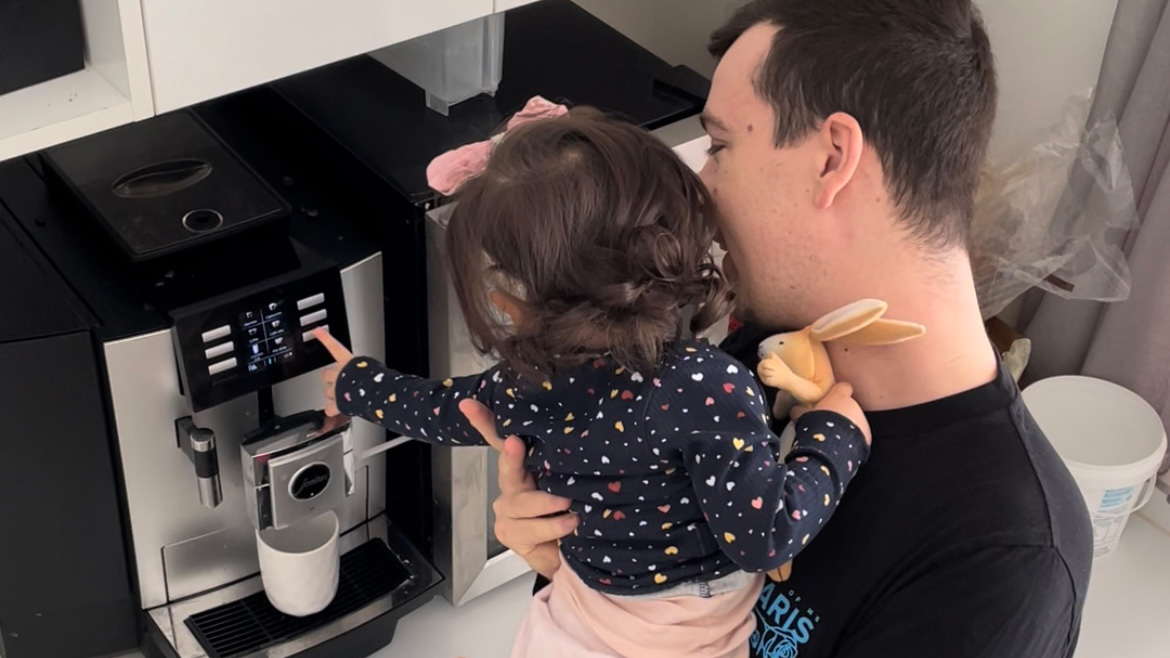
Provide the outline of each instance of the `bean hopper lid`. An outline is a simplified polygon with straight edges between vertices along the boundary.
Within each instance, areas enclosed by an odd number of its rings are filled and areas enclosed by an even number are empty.
[[[207,126],[189,112],[182,111],[127,125],[47,150],[46,162],[108,232],[131,261],[140,262],[168,255],[251,229],[289,214],[289,206],[221,141]]]

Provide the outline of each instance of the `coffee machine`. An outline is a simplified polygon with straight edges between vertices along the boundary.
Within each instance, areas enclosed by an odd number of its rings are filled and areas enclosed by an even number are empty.
[[[387,353],[383,252],[338,197],[260,142],[249,140],[237,114],[218,106],[164,115],[48,150],[42,157],[0,164],[0,198],[11,213],[6,226],[80,310],[92,341],[90,397],[101,402],[106,427],[79,428],[108,443],[117,479],[123,530],[121,553],[110,551],[101,567],[116,568],[135,597],[137,630],[119,618],[121,638],[141,634],[146,655],[166,658],[366,655],[390,642],[398,619],[433,596],[442,578],[386,514],[387,457],[376,450],[388,437],[380,427],[325,418],[319,370],[332,360],[310,331],[322,326],[358,353],[392,362],[403,357]],[[326,512],[338,517],[340,562],[336,593],[322,611],[301,618],[280,613],[266,597],[257,554],[257,534],[296,526]],[[47,379],[37,397],[55,397]],[[60,550],[84,552],[85,537],[76,537],[77,546]],[[12,650],[11,658],[50,654]]]

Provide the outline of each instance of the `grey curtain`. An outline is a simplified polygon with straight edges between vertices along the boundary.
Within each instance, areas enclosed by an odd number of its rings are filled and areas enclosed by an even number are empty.
[[[1127,254],[1132,278],[1131,296],[1126,302],[1107,303],[1064,300],[1051,295],[1031,295],[1025,303],[1019,325],[1034,342],[1028,378],[1079,373],[1111,380],[1139,393],[1157,408],[1170,428],[1170,165],[1170,0],[1120,0],[1108,42],[1088,124],[1110,115],[1116,117],[1134,190],[1141,227],[1115,238]],[[1069,182],[1075,195],[1078,181]]]

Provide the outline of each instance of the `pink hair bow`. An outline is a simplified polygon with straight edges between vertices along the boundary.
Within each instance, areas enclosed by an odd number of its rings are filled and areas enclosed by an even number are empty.
[[[568,110],[566,106],[551,102],[539,96],[535,96],[518,112],[508,121],[505,131],[489,140],[473,143],[447,152],[433,159],[427,169],[428,185],[443,195],[451,195],[469,179],[483,172],[490,157],[493,148],[507,132],[522,124],[532,121],[559,117],[567,114]]]

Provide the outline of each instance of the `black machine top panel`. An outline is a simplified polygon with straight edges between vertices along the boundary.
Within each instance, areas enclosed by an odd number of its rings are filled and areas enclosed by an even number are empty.
[[[295,208],[287,222],[271,223],[204,245],[142,263],[135,263],[115,244],[86,207],[75,200],[37,156],[0,163],[0,200],[41,250],[67,284],[95,318],[98,336],[103,342],[171,328],[170,311],[302,268],[306,257],[322,258],[343,269],[380,251],[365,229],[334,193],[324,192],[312,177],[262,139],[253,138],[253,126],[225,102],[199,108],[200,116],[270,185]]]
[[[453,106],[447,118],[426,107],[422,90],[374,59],[361,56],[273,83],[272,87],[418,205],[436,197],[424,180],[426,165],[438,154],[469,142],[485,139],[530,98],[537,94],[553,100],[589,105],[627,118],[651,130],[701,112],[710,82],[690,68],[671,66],[569,0],[544,0],[506,12],[502,81],[494,97],[482,95]]]
[[[181,111],[137,122],[49,149],[44,159],[132,261],[151,259],[215,240],[287,214],[287,205],[190,112]]]

